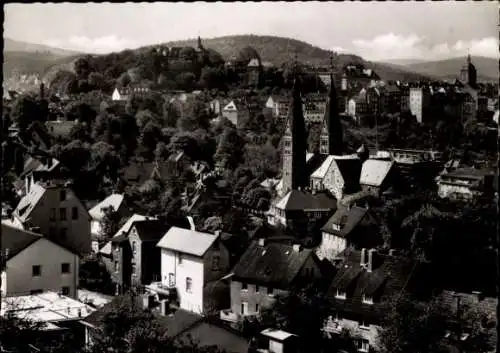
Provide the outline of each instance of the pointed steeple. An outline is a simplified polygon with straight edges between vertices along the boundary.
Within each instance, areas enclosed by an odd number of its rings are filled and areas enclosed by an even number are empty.
[[[322,130],[320,138],[320,154],[327,155],[341,155],[343,151],[343,139],[342,126],[340,120],[338,109],[338,101],[335,87],[333,71],[333,54],[331,60],[330,87]]]
[[[283,191],[286,193],[291,190],[295,190],[306,187],[308,183],[306,171],[306,157],[307,145],[305,123],[302,108],[301,83],[295,70],[291,106],[286,129],[283,139],[283,171],[282,175],[283,185]]]

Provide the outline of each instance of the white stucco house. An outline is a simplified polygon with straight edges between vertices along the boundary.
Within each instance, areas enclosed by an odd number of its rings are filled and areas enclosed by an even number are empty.
[[[2,255],[6,260],[6,264],[2,274],[2,285],[1,290],[2,296],[17,296],[30,295],[48,291],[53,291],[76,299],[79,276],[79,259],[78,255],[66,247],[38,234],[2,223],[1,232],[1,245]]]
[[[205,285],[212,280],[223,277],[229,266],[229,254],[226,248],[221,243],[219,234],[202,233],[194,230],[172,227],[156,245],[161,248],[161,283],[163,288],[175,288],[181,309],[199,313],[204,312],[207,299],[204,292]]]

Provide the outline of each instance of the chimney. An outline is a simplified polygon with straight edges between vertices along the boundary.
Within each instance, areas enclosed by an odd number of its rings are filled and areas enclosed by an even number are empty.
[[[476,304],[480,302],[483,298],[482,292],[478,291],[473,291],[472,293],[474,296],[474,300]]]
[[[367,272],[372,272],[373,270],[373,259],[375,250],[374,249],[370,249],[369,251],[368,249],[368,255],[367,268]]]
[[[190,228],[193,232],[194,231],[196,230],[193,218],[191,216],[187,216],[188,222],[189,220]]]
[[[293,248],[294,252],[300,252],[301,249],[301,245],[299,244],[293,244]]]
[[[215,234],[218,238],[221,234],[221,231],[220,230],[216,230],[214,233],[214,236]]]
[[[362,268],[366,263],[366,248],[362,248],[361,253],[361,257],[360,264]]]
[[[263,238],[259,238],[258,241],[259,246],[265,246],[265,239]]]

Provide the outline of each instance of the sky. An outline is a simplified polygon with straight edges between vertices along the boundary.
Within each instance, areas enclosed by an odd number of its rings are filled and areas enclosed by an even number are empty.
[[[112,4],[108,3],[14,4],[4,5],[4,36],[13,39],[91,53],[105,53],[176,40],[195,38],[199,35],[204,38],[243,34],[269,35],[295,38],[325,49],[355,54],[369,60],[409,59],[434,60],[463,56],[469,53],[474,56],[498,57],[498,2],[410,2],[255,2],[209,3],[204,2],[184,3],[132,3]]]

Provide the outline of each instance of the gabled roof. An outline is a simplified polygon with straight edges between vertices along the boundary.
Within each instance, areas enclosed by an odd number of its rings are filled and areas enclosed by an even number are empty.
[[[338,208],[334,214],[321,229],[324,232],[337,235],[343,237],[349,236],[353,229],[361,223],[365,216],[368,212],[368,209],[363,207],[354,206],[349,209],[349,208],[343,206]],[[340,225],[340,230],[337,230],[332,226],[336,224]]]
[[[329,210],[336,209],[337,200],[333,197],[325,193],[313,193],[305,191],[291,190],[283,197],[276,202],[274,206],[279,209],[291,211],[298,210]]]
[[[148,219],[155,219],[154,217],[150,217],[137,214],[135,214],[130,217],[120,229],[114,234],[112,239],[117,238],[122,235],[127,235],[130,230],[132,226],[136,221],[140,221]],[[111,241],[110,241],[104,245],[99,251],[100,253],[110,255],[112,249],[111,245]]]
[[[6,255],[6,261],[12,258],[35,242],[42,238],[42,235],[19,228],[7,225],[2,222],[1,227],[1,246],[2,254]],[[8,254],[5,254],[5,252],[8,248]]]
[[[334,160],[334,156],[330,155],[323,161],[323,162],[319,168],[314,171],[311,175],[311,178],[316,178],[323,179],[326,175],[326,174]]]
[[[361,171],[360,182],[363,185],[378,186],[382,185],[392,167],[394,162],[390,160],[368,159],[363,163]]]
[[[14,214],[21,222],[25,222],[27,220],[37,204],[39,203],[46,191],[44,187],[37,183],[36,183],[31,186],[30,192],[28,193],[21,199],[14,212]]]
[[[204,233],[187,229],[176,227],[172,227],[161,239],[156,246],[166,249],[180,252],[202,257],[213,244],[219,236],[214,234]]]
[[[341,255],[344,259],[338,267],[338,271],[334,277],[327,294],[335,310],[363,316],[364,317],[375,317],[379,319],[385,312],[385,301],[401,294],[408,289],[413,288],[413,283],[410,283],[412,276],[418,272],[419,262],[405,257],[375,253],[373,259],[375,265],[371,273],[361,267],[361,251],[353,250],[345,250]],[[363,294],[373,297],[374,304],[365,304],[362,302]],[[340,299],[334,298],[338,290],[346,292],[346,299]]]
[[[281,243],[269,243],[263,246],[259,245],[258,241],[254,241],[240,259],[232,271],[234,279],[244,280],[250,282],[271,285],[277,288],[286,289],[293,283],[302,267],[311,256],[315,256],[313,250],[309,249],[294,250],[293,246]]]
[[[143,220],[141,221],[137,221],[133,223],[132,227],[135,227],[138,237],[143,241],[153,241],[158,242],[163,236],[168,228],[164,223],[158,220]]]
[[[487,297],[481,298],[482,294],[478,293],[477,294],[471,293],[463,293],[445,290],[439,296],[445,306],[446,306],[454,312],[456,312],[457,308],[457,298],[460,298],[460,304],[465,307],[472,309],[478,309],[481,313],[492,316],[496,316],[496,312],[498,300],[492,297]]]
[[[238,110],[237,106],[234,100],[231,101],[231,102],[226,105],[223,109],[223,110],[236,111]]]
[[[257,58],[254,58],[250,60],[247,66],[250,67],[258,67],[260,66],[259,61]]]
[[[344,180],[345,190],[347,192],[354,192],[359,190],[359,182],[362,166],[361,161],[357,155],[354,155],[353,158],[345,158],[348,156],[344,156],[344,158],[340,158],[336,157],[334,160]]]
[[[107,197],[102,201],[91,209],[89,211],[90,216],[95,220],[102,220],[105,214],[103,210],[112,206],[115,212],[119,209],[124,199],[124,194],[112,194]]]

